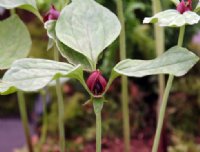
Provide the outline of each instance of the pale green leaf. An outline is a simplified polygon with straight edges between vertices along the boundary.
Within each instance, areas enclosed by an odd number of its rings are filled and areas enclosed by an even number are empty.
[[[10,9],[21,6],[26,5],[30,5],[36,9],[37,8],[35,0],[1,0],[0,2],[0,6],[4,7],[8,9]]]
[[[29,32],[28,31],[28,30],[24,24],[20,19],[18,16],[15,15],[5,20],[0,22],[0,65],[0,69],[6,69],[10,67],[13,61],[17,60],[18,59],[23,58],[27,56],[31,48],[31,44],[32,44]]]
[[[50,38],[49,37],[47,47],[47,51],[48,51],[53,48],[54,44],[54,40]]]
[[[194,11],[196,12],[200,11],[200,1],[199,1]]]
[[[177,76],[182,76],[186,74],[196,63],[199,59],[195,54],[182,47],[175,46],[160,56],[155,59],[151,60],[135,60],[127,59],[122,61],[115,66],[114,69],[115,72],[113,73],[114,77],[115,77],[120,74],[132,77],[141,77],[149,75],[164,74],[171,74]]]
[[[115,14],[106,8],[102,6],[93,0],[72,0],[72,3],[68,5],[62,10],[59,18],[56,25],[56,34],[59,40],[66,45],[78,52],[88,57],[92,61],[94,66],[97,63],[98,57],[101,52],[117,38],[120,33],[121,27],[120,23]]]
[[[76,66],[71,65],[66,63],[53,61],[52,60],[34,59],[28,58],[26,59],[21,59],[14,62],[11,67],[5,74],[2,79],[2,83],[0,83],[0,90],[1,94],[7,94],[11,93],[17,89],[29,92],[36,91],[46,86],[50,81],[58,78],[63,77],[75,78],[79,80],[81,79],[82,71],[82,69],[80,65]]]
[[[95,114],[101,114],[102,108],[103,110],[103,106],[105,99],[104,101],[104,97],[99,97],[101,98],[93,98],[91,99],[93,103],[94,110]]]
[[[93,67],[92,66],[92,65],[87,57],[80,53],[74,51],[70,48],[63,44],[62,42],[58,41],[56,43],[59,50],[62,56],[66,58],[68,62],[74,65],[76,65],[81,64],[84,69],[84,70],[91,71],[95,68]]]
[[[54,20],[50,20],[46,22],[45,21],[44,27],[47,31],[47,33],[48,37],[54,40],[58,39],[57,38],[56,36],[55,29],[56,21]]]
[[[18,7],[22,8],[23,9],[27,10],[33,13],[41,19],[41,17],[39,13],[36,5],[36,1],[34,0],[0,0],[0,6],[5,8],[8,9],[12,9]]]
[[[47,51],[51,49],[52,47],[53,49],[54,43],[55,42],[57,38],[56,39],[55,27],[56,21],[54,20],[50,20],[44,23],[44,27],[47,31],[47,36],[48,34],[49,39],[47,47]]]
[[[156,14],[152,17],[146,17],[143,21],[143,23],[156,23],[160,26],[177,27],[181,27],[181,26],[189,24],[190,25],[197,24],[199,22],[200,18],[200,16],[194,12],[188,11],[184,12],[186,13],[181,14],[176,10],[171,9],[169,10],[165,10],[167,11],[160,12]]]
[[[55,30],[56,21],[55,20],[51,20],[51,21],[46,22],[44,27],[47,31],[48,37],[50,38],[50,42],[52,38],[56,44],[58,49],[63,57],[67,59],[69,63],[74,64],[72,65],[76,65],[81,64],[85,70],[91,71],[92,70],[92,66],[89,59],[85,56],[82,54],[72,50],[57,39],[56,35]],[[52,47],[52,42],[51,45],[47,47],[50,48]]]

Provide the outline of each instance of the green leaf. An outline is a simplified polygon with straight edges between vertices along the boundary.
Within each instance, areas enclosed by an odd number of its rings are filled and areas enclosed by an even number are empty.
[[[188,11],[184,12],[186,13],[180,14],[177,10],[173,10],[171,9],[169,10],[165,10],[167,11],[160,12],[156,14],[152,17],[146,17],[143,21],[143,23],[156,23],[160,26],[177,27],[181,27],[181,26],[189,24],[190,25],[197,24],[199,22],[200,18],[200,16],[194,12]]]
[[[63,42],[58,41],[56,42],[57,44],[58,50],[59,50],[62,56],[66,58],[68,62],[74,65],[82,64],[81,65],[83,66],[84,70],[91,71],[93,71],[91,70],[95,68],[93,67],[92,66],[92,65],[87,57],[84,56],[84,55],[74,51],[62,43]]]
[[[47,34],[50,39],[56,40],[57,39],[56,35],[55,30],[56,21],[54,20],[50,20],[44,23],[44,27],[47,31]]]
[[[181,2],[179,0],[170,0],[176,5],[177,5]]]
[[[36,91],[44,87],[53,80],[54,80],[58,78],[63,77],[75,78],[79,80],[82,79],[82,69],[80,65],[76,66],[71,65],[66,63],[59,62],[48,60],[26,58],[28,59],[21,59],[14,62],[11,68],[7,71],[3,77],[2,82],[1,84],[0,82],[0,90],[1,94],[6,94],[13,93],[17,89],[28,92]]]
[[[196,12],[200,11],[200,1],[199,1],[194,11]]]
[[[111,77],[115,77],[121,75],[119,74],[124,75],[132,77],[141,77],[149,75],[164,74],[171,74],[177,76],[182,76],[186,74],[196,63],[199,59],[194,53],[190,52],[186,49],[181,47],[175,46],[170,49],[162,55],[152,60],[135,60],[127,59],[122,61],[115,66],[114,69],[113,73]]]
[[[33,13],[41,19],[40,12],[39,14],[38,9],[36,5],[36,1],[34,0],[1,0],[0,2],[0,6],[5,8],[8,9],[12,9],[18,7],[22,8],[23,9],[27,10]]]
[[[82,54],[72,50],[57,39],[56,35],[55,30],[56,21],[54,20],[52,20],[45,23],[45,28],[47,31],[48,37],[53,40],[54,40],[56,44],[58,49],[63,57],[67,59],[69,63],[74,64],[72,65],[77,65],[81,64],[85,70],[90,71],[92,71],[92,66],[88,58]],[[49,49],[53,46],[51,45],[47,48]]]
[[[114,15],[111,11],[95,2],[94,0],[72,0],[72,3],[68,5],[63,9],[59,18],[56,25],[56,34],[59,40],[66,45],[78,52],[88,57],[89,60],[91,60],[93,65],[96,65],[99,56],[101,52],[117,38],[120,33],[121,28],[120,23],[115,14]]]
[[[6,69],[10,67],[13,61],[17,60],[18,59],[23,58],[27,56],[31,48],[31,44],[32,44],[29,32],[28,31],[28,30],[24,24],[20,19],[18,16],[14,15],[13,16],[1,22],[0,23],[0,65],[0,69]]]
[[[104,97],[100,97],[102,98],[92,98],[94,110],[95,114],[100,114],[103,108],[104,101]]]

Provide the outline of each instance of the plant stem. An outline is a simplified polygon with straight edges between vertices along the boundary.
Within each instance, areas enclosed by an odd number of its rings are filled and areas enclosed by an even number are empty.
[[[97,113],[99,114],[96,114],[96,152],[101,152],[101,113]]]
[[[60,148],[61,152],[65,152],[65,137],[64,122],[64,101],[62,93],[62,91],[59,79],[57,79],[56,82],[56,90],[58,101],[58,113],[59,117],[58,115],[59,119],[58,117],[59,125],[59,132],[60,144]],[[57,51],[56,47],[55,45],[54,52],[54,59],[57,61],[59,61],[59,57],[58,50]]]
[[[178,46],[180,46],[180,48],[183,44],[184,35],[185,31],[185,26],[182,26],[180,29],[178,41]]]
[[[101,152],[101,137],[102,139],[101,134],[101,112],[103,108],[104,100],[104,98],[93,98],[93,104],[94,110],[96,117],[96,152]]]
[[[154,138],[154,143],[153,147],[152,152],[157,152],[158,147],[160,139],[160,136],[163,124],[164,117],[166,109],[167,102],[169,95],[169,94],[172,84],[174,77],[173,75],[170,75],[168,79],[167,85],[164,93],[163,100],[161,105],[159,114],[158,123],[156,131],[155,140]]]
[[[16,14],[16,10],[15,9],[11,9],[10,12],[11,15],[15,15]]]
[[[159,25],[154,24],[154,33],[155,37],[156,49],[157,56],[159,56],[164,53],[165,47],[165,37],[164,28],[162,27],[157,26]],[[165,78],[163,74],[162,74],[158,76],[159,92],[159,98],[157,108],[157,113],[159,113],[159,111],[160,107],[164,92],[165,88]],[[162,10],[162,6],[161,5],[160,0],[152,0],[153,6],[153,14],[155,14],[161,11]]]
[[[159,56],[164,53],[165,49],[165,36],[164,27],[161,27],[156,24],[154,24],[154,34],[155,40],[156,56]],[[158,74],[158,98],[156,108],[156,123],[157,121],[159,116],[159,112],[162,102],[162,100],[165,88],[165,78],[164,74],[160,74],[159,76]],[[162,11],[161,1],[159,0],[152,0],[153,12],[154,16],[157,13]],[[159,147],[163,149],[165,151],[167,147],[163,145],[165,138],[165,133],[164,135],[165,129],[167,127],[164,127],[165,123],[162,130],[163,134],[161,132],[160,141]]]
[[[121,101],[122,105],[123,121],[123,129],[125,149],[124,151],[126,152],[130,152],[130,130],[129,113],[129,108],[128,103],[129,105],[128,98],[128,80],[126,76],[122,76],[121,82],[122,88],[122,94]],[[120,36],[120,60],[122,60],[126,59],[126,40],[125,29],[125,25],[123,9],[123,1],[121,0],[117,0],[117,6],[118,16],[121,23],[122,29]]]
[[[165,114],[167,103],[169,95],[172,85],[174,77],[173,75],[169,75],[168,82],[167,80],[167,85],[165,90],[162,102],[159,114],[158,122],[157,126],[156,133],[153,146],[152,151],[153,152],[157,152],[160,139],[161,129],[162,131],[163,122]],[[184,35],[185,31],[185,26],[182,26],[180,29],[179,37],[178,42],[178,46],[182,46],[183,42]]]
[[[29,152],[33,152],[33,149],[31,139],[29,127],[27,115],[26,106],[23,92],[22,91],[18,91],[17,94],[19,107],[21,120],[22,120],[22,124],[23,126],[26,139],[26,141],[28,148]]]

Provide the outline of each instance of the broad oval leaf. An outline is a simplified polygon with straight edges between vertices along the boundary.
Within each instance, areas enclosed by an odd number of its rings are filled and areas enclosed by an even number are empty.
[[[22,8],[23,9],[27,10],[33,13],[41,19],[41,17],[39,13],[36,5],[36,1],[34,0],[0,0],[0,6],[5,8],[8,9],[12,9],[18,7]]]
[[[200,18],[200,16],[194,12],[188,11],[184,12],[186,13],[181,14],[176,10],[171,9],[169,10],[165,10],[167,11],[160,12],[156,14],[152,17],[146,17],[143,21],[143,23],[156,23],[160,26],[177,27],[181,27],[181,26],[189,24],[190,25],[197,24],[199,22]]]
[[[68,47],[57,39],[56,35],[55,30],[56,21],[54,20],[50,20],[52,21],[47,21],[44,26],[47,31],[48,36],[50,40],[53,40],[56,44],[58,49],[63,57],[67,59],[68,62],[74,65],[82,64],[81,65],[83,66],[84,70],[90,71],[92,70],[92,66],[89,59],[85,56],[82,54],[75,51],[71,50],[72,49]],[[51,47],[50,45],[49,47]]]
[[[56,34],[59,40],[66,45],[78,52],[88,57],[93,63],[93,65],[96,65],[98,58],[99,54],[109,45],[117,38],[120,33],[121,27],[120,23],[116,15],[106,8],[102,6],[93,0],[72,0],[72,3],[68,5],[62,10],[59,18],[56,25]]]
[[[75,78],[79,80],[81,75],[82,70],[81,65],[75,66],[66,63],[53,61],[52,60],[34,59],[28,58],[26,59],[21,59],[14,62],[11,68],[7,71],[3,77],[2,82],[1,84],[0,82],[0,90],[1,94],[7,94],[12,93],[18,89],[20,90],[29,92],[36,91],[44,87],[52,80],[62,77],[66,77]]]
[[[119,74],[128,76],[133,77],[141,77],[149,75],[164,74],[171,74],[177,76],[182,76],[186,74],[196,63],[199,59],[195,54],[182,47],[175,46],[170,49],[166,52],[160,56],[153,60],[134,60],[128,59],[124,60],[119,63],[114,67],[114,71]]]
[[[0,69],[6,69],[10,67],[13,61],[17,60],[18,59],[23,58],[27,56],[31,48],[31,44],[32,44],[29,32],[25,25],[24,24],[20,19],[18,16],[14,15],[13,16],[5,20],[0,22],[0,65]]]

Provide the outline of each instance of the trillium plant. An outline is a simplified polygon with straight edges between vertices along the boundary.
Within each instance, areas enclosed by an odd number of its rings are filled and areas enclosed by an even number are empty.
[[[191,0],[183,1],[174,0],[177,9],[172,9],[161,12],[152,17],[145,18],[143,23],[155,23],[161,26],[175,27],[180,28],[180,33],[177,46],[173,46],[163,54],[152,60],[140,60],[126,59],[121,61],[114,66],[108,79],[104,77],[104,71],[100,71],[97,66],[99,57],[108,46],[120,35],[121,29],[121,25],[116,15],[106,8],[102,6],[94,0],[72,0],[72,2],[64,7],[59,11],[52,5],[49,11],[43,17],[44,26],[47,31],[49,39],[48,49],[54,46],[68,62],[61,62],[43,59],[25,58],[30,47],[31,41],[27,29],[16,14],[4,21],[0,22],[0,43],[5,45],[0,46],[1,55],[0,60],[0,65],[1,69],[8,69],[1,80],[0,87],[0,93],[3,95],[14,93],[18,90],[26,92],[32,92],[40,90],[49,84],[52,80],[56,80],[62,77],[78,80],[86,90],[90,96],[89,100],[93,105],[96,116],[96,151],[101,152],[101,112],[105,103],[106,93],[113,81],[118,77],[122,75],[130,77],[142,77],[150,75],[164,74],[168,74],[169,77],[160,111],[158,126],[156,133],[155,140],[153,148],[153,152],[157,152],[158,145],[167,101],[174,77],[179,77],[184,75],[196,64],[199,59],[196,55],[187,49],[182,47],[185,29],[185,25],[192,25],[199,22],[200,16],[193,12]],[[0,0],[0,6],[10,9],[17,7],[31,11],[42,20],[37,8],[34,0]],[[14,33],[17,35],[15,40],[9,33]],[[84,72],[89,73],[88,78],[84,77]],[[18,27],[19,30],[13,29]],[[13,53],[17,54],[13,57]]]

